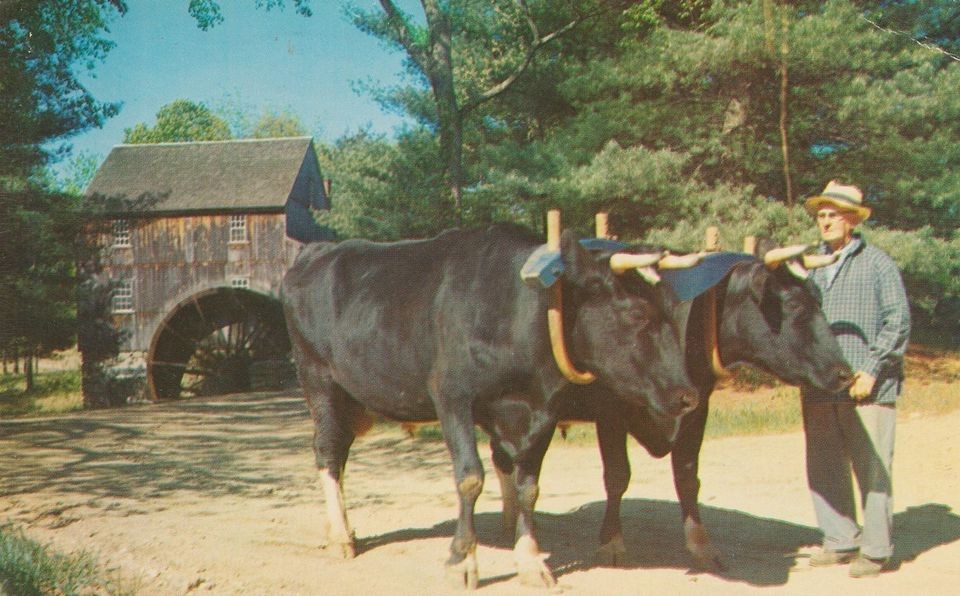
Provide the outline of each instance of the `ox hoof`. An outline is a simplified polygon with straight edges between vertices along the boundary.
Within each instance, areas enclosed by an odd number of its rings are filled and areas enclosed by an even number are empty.
[[[705,527],[698,522],[688,518],[684,523],[684,528],[686,539],[686,548],[693,557],[695,566],[700,569],[711,571],[726,571],[726,567],[722,561],[720,552],[710,540]]]
[[[529,586],[553,588],[556,586],[556,581],[545,560],[549,558],[549,553],[540,552],[539,547],[532,536],[523,536],[518,539],[514,549],[515,564],[521,584]]]
[[[723,562],[719,550],[711,544],[703,545],[696,549],[688,549],[693,558],[695,567],[702,570],[722,572],[727,571],[727,567]]]
[[[538,566],[518,570],[518,577],[521,584],[526,586],[537,587],[556,588],[557,584],[555,579],[550,569],[545,563],[541,562]]]
[[[327,541],[321,548],[333,556],[338,557],[345,560],[355,558],[357,554],[355,535],[351,532],[349,534],[338,536],[328,536]]]
[[[557,584],[557,580],[553,578],[553,573],[544,561],[549,556],[545,553],[540,557],[528,559],[522,563],[517,563],[517,576],[520,580],[521,584],[538,588],[554,588]]]
[[[335,556],[345,560],[355,558],[357,553],[355,544],[352,542],[332,542],[322,547],[328,552]]]
[[[471,554],[461,561],[457,563],[447,563],[445,571],[448,583],[455,589],[462,589],[475,590],[478,588],[479,580],[477,564],[475,555]]]
[[[597,561],[599,565],[607,567],[622,567],[626,565],[626,551],[624,542],[622,536],[617,536],[599,548],[597,552]]]

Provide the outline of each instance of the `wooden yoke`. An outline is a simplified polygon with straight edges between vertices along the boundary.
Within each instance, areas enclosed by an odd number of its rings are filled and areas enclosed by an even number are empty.
[[[595,216],[595,237],[602,239],[612,239],[609,234],[608,225],[608,213],[604,212],[598,212]]]
[[[704,332],[706,355],[710,363],[713,374],[718,378],[728,378],[731,374],[723,365],[719,354],[718,335],[718,321],[716,288],[714,287],[706,292],[706,305],[704,311]],[[705,250],[709,252],[718,252],[720,248],[719,229],[713,225],[706,229],[705,240]]]
[[[570,360],[565,344],[563,329],[562,291],[562,283],[556,283],[548,289],[548,323],[551,346],[556,364],[565,378],[574,384],[589,384],[597,378],[592,373],[578,371]],[[547,245],[549,250],[560,252],[560,211],[551,209],[547,214]]]

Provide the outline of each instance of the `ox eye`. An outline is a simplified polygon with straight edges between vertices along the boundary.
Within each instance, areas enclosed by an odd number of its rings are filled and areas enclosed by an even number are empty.
[[[592,296],[596,296],[602,294],[605,287],[604,281],[598,278],[594,278],[587,281],[585,285],[585,290],[588,294]]]

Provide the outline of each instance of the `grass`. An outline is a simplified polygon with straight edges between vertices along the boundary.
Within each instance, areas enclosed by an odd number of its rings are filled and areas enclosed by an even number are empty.
[[[133,594],[135,590],[100,567],[94,557],[87,553],[63,554],[26,537],[21,530],[10,525],[0,526],[0,594],[35,595],[58,594],[66,595],[93,594]]]
[[[59,414],[83,409],[83,402],[81,388],[81,376],[79,370],[58,370],[60,371],[41,372],[35,376],[35,385],[33,391],[27,393],[23,375],[7,374],[0,375],[0,418],[24,416]]]
[[[774,378],[753,368],[743,367],[738,370],[735,377],[720,384],[710,399],[711,410],[706,429],[707,437],[790,432],[801,429],[799,390],[779,384]],[[960,408],[960,353],[912,345],[906,359],[906,388],[897,406],[901,417],[944,414]],[[59,414],[83,409],[79,370],[62,369],[38,373],[34,392],[25,393],[22,375],[0,374],[0,418]],[[568,441],[596,441],[592,425],[574,425],[565,433]],[[443,441],[438,425],[422,425],[413,432],[418,439],[430,441]],[[478,431],[478,437],[482,442],[487,438]]]
[[[707,420],[706,438],[794,432],[802,429],[802,420],[799,389],[781,384],[774,378],[755,369],[744,367],[737,370],[733,378],[721,383],[710,397],[710,413]],[[897,405],[899,418],[911,418],[944,414],[960,409],[960,353],[915,346],[909,350],[905,363],[905,387]],[[577,424],[566,430],[566,442],[589,444],[597,440],[592,424]]]
[[[708,418],[706,433],[708,437],[789,432],[800,430],[802,426],[800,403],[800,393],[797,388],[781,385],[771,378],[745,368],[743,373],[719,386],[710,399],[711,412]],[[958,386],[960,382],[960,356],[955,352],[938,351],[920,346],[910,349],[905,362],[905,388],[897,404],[899,418],[943,414],[959,409]],[[752,386],[743,379],[759,380],[763,386]]]

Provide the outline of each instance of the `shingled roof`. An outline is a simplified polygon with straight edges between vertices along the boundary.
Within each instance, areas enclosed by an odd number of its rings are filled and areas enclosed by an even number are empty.
[[[146,197],[154,199],[145,210],[153,213],[234,210],[269,210],[282,209],[288,199],[305,160],[316,159],[310,136],[293,138],[235,140],[227,141],[117,145],[112,150],[87,188],[86,195],[136,199]]]

